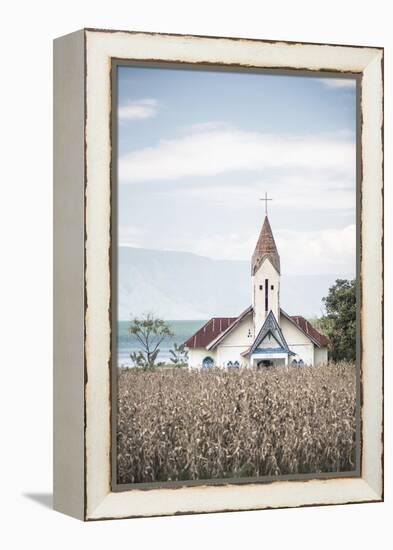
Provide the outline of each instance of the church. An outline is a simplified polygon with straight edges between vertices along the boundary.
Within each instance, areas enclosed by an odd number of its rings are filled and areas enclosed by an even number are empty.
[[[251,278],[252,304],[237,317],[213,317],[185,342],[189,357],[189,368],[227,367],[264,367],[284,365],[316,365],[328,362],[327,338],[321,334],[302,316],[290,316],[280,306],[280,259],[266,211],[262,228],[251,261]]]

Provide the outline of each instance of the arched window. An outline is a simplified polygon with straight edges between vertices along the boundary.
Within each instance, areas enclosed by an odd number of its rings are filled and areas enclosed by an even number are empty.
[[[233,365],[232,361],[228,361],[227,363],[227,367],[232,367]]]
[[[233,365],[234,367],[239,368],[240,366],[240,365],[239,361],[235,361]]]
[[[301,358],[298,363],[300,365],[304,365],[304,362]]]
[[[210,368],[214,366],[214,359],[208,356],[204,358],[202,362],[202,367],[205,368]]]
[[[291,365],[296,366],[298,365],[298,363],[296,359],[293,359],[291,363]]]

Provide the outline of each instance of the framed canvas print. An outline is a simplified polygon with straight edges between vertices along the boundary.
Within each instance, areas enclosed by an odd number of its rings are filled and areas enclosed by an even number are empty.
[[[84,520],[137,517],[382,501],[383,493],[383,52],[381,48],[84,29],[54,41],[55,324],[54,347],[54,505],[57,510]]]

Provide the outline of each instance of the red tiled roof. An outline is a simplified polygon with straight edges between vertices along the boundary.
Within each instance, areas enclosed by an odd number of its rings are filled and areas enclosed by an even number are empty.
[[[185,342],[185,347],[192,348],[205,347],[216,338],[231,325],[236,321],[237,317],[213,317],[202,327],[192,336]]]
[[[326,347],[329,342],[328,338],[316,330],[311,323],[301,316],[291,316],[291,318],[296,324],[305,334],[309,336],[314,340],[315,340],[320,347]]]
[[[193,335],[185,342],[185,347],[192,348],[206,347],[213,343],[218,337],[226,331],[238,321],[239,321],[252,311],[252,308],[250,307],[237,317],[213,317]],[[301,331],[305,334],[320,347],[326,347],[330,341],[326,337],[313,327],[311,323],[301,316],[290,316],[282,310],[280,312],[297,325]]]

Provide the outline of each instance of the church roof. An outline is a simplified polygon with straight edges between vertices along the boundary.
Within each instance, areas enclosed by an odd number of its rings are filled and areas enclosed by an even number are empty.
[[[185,346],[191,349],[196,348],[203,348],[212,349],[218,345],[245,317],[253,311],[252,305],[236,317],[213,317],[185,342]],[[316,329],[306,319],[301,316],[290,316],[280,308],[280,313],[286,317],[289,321],[293,323],[318,347],[327,347],[329,340]],[[248,354],[251,348],[248,348],[242,355]]]
[[[265,320],[259,332],[254,341],[254,342],[246,353],[248,355],[250,355],[258,350],[258,347],[263,341],[268,334],[271,334],[276,341],[280,347],[276,351],[289,353],[293,353],[289,349],[288,345],[283,334],[279,325],[274,315],[273,311],[270,311]]]
[[[202,347],[204,348],[207,346],[221,334],[227,330],[237,319],[236,317],[213,317],[185,342],[185,346],[189,348],[198,348]]]
[[[264,259],[268,258],[279,274],[280,272],[280,259],[275,242],[270,224],[266,214],[264,221],[252,258],[251,265],[251,274],[254,275],[264,260]]]

